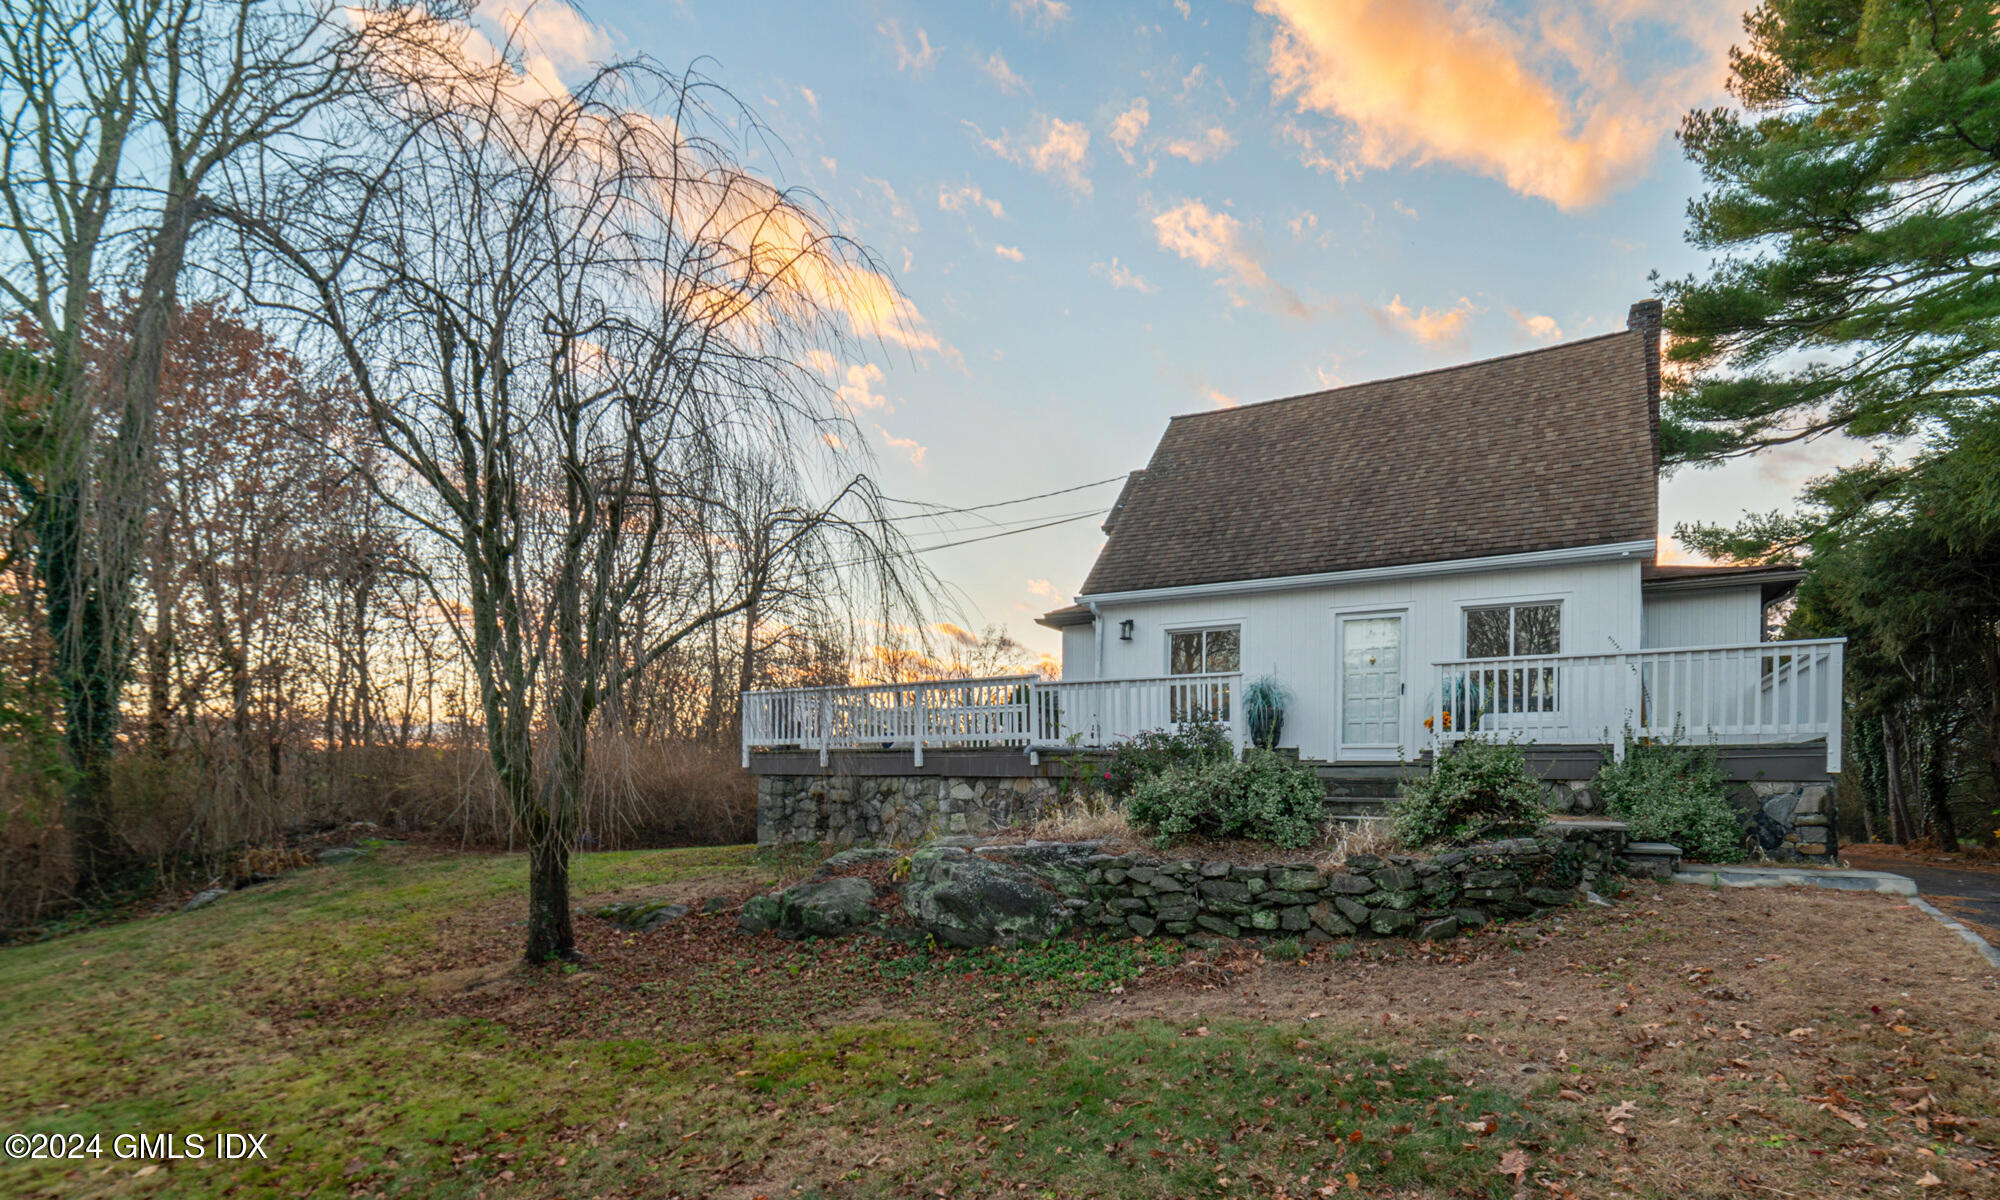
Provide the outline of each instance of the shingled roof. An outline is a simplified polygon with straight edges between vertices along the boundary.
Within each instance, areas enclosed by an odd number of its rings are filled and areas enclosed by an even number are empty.
[[[1173,419],[1145,469],[1128,480],[1084,596],[1524,553],[1652,539],[1657,519],[1658,304],[1642,301],[1625,331],[1470,364]]]

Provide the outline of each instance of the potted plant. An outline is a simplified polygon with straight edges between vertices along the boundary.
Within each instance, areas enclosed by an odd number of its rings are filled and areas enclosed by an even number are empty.
[[[1285,709],[1290,697],[1288,691],[1272,676],[1266,674],[1245,686],[1243,701],[1243,708],[1252,744],[1263,749],[1275,749],[1281,735]]]

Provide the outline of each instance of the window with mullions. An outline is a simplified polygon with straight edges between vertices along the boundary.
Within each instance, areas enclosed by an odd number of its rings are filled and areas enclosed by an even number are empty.
[[[1465,609],[1465,656],[1470,659],[1555,654],[1560,652],[1560,603],[1537,603],[1473,608]]]
[[[1179,631],[1170,634],[1169,673],[1175,675],[1233,673],[1240,669],[1240,627],[1229,626],[1202,630]]]
[[[1236,625],[1206,629],[1175,631],[1169,634],[1169,674],[1196,676],[1238,672],[1240,668],[1240,629]],[[1170,685],[1169,716],[1175,723],[1205,718],[1227,722],[1230,718],[1232,687],[1230,681],[1194,680]]]
[[[1561,643],[1561,606],[1557,602],[1466,608],[1464,615],[1464,647],[1466,659],[1502,658],[1559,654]],[[1474,669],[1471,680],[1480,693],[1474,708],[1487,713],[1554,712],[1557,706],[1557,669],[1552,666],[1526,668]]]

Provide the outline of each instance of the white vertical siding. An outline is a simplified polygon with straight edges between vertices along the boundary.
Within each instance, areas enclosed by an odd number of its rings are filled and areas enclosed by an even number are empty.
[[[1095,679],[1095,632],[1091,625],[1063,627],[1062,632],[1062,678],[1066,681],[1091,681]]]
[[[1643,597],[1643,648],[1661,648],[1736,645],[1759,642],[1762,636],[1763,609],[1761,586],[1654,592]]]
[[[1338,757],[1339,617],[1375,612],[1404,614],[1405,693],[1402,708],[1402,754],[1411,758],[1427,745],[1421,721],[1436,703],[1433,661],[1460,657],[1463,651],[1462,608],[1478,604],[1556,600],[1563,605],[1561,651],[1571,653],[1631,650],[1640,647],[1642,618],[1638,561],[1523,568],[1291,590],[1149,602],[1103,603],[1099,611],[1105,629],[1103,679],[1150,677],[1166,674],[1169,630],[1236,623],[1242,630],[1242,673],[1249,679],[1272,673],[1293,693],[1282,740],[1310,758],[1332,759]],[[1064,678],[1089,678],[1095,658],[1095,640],[1064,631]],[[1134,620],[1132,640],[1117,637],[1119,621]]]

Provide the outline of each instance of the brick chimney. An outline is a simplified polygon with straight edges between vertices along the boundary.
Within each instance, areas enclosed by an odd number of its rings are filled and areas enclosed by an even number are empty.
[[[1653,457],[1657,468],[1660,458],[1661,341],[1663,320],[1663,305],[1659,299],[1645,299],[1631,305],[1628,315],[1627,328],[1642,334],[1644,348]]]

